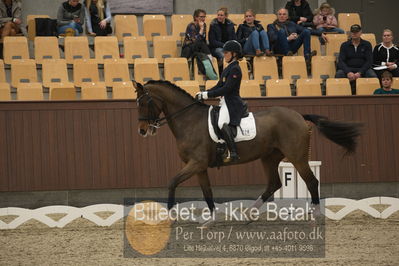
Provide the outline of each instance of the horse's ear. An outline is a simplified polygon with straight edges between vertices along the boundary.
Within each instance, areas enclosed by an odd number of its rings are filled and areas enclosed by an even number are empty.
[[[134,80],[132,82],[135,89],[136,89],[136,93],[138,91],[142,91],[144,89],[142,84],[139,83]]]

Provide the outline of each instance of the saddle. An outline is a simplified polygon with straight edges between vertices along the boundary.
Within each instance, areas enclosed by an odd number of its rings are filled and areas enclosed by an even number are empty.
[[[221,130],[220,130],[218,125],[220,106],[211,106],[209,112],[208,125],[209,129],[209,133],[212,139],[212,140],[216,142],[216,156],[213,162],[210,167],[219,167],[223,165],[223,160],[227,155],[228,151],[226,143],[223,139]],[[256,135],[256,130],[255,121],[252,113],[249,113],[247,105],[245,102],[245,109],[244,114],[242,118],[240,126],[233,131],[235,142],[243,141],[253,139]]]

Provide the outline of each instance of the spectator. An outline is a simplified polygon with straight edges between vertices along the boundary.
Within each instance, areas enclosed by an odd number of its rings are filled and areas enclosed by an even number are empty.
[[[205,22],[206,14],[205,10],[198,9],[194,11],[193,17],[193,21],[187,26],[185,34],[185,38],[182,47],[182,57],[186,57],[188,59],[192,57],[194,53],[199,52],[204,53],[210,56],[211,53],[206,43],[206,24]]]
[[[291,0],[286,3],[285,9],[287,9],[289,14],[289,20],[293,21],[294,23],[301,24],[301,26],[306,27],[313,27],[313,14],[309,4],[306,0]]]
[[[283,8],[277,11],[277,20],[267,26],[268,36],[273,48],[275,54],[291,55],[297,52],[297,51],[303,43],[305,57],[308,61],[311,56],[315,54],[315,52],[311,53],[310,39],[311,35],[311,31],[293,22],[288,20],[288,10]]]
[[[394,89],[391,87],[393,82],[393,80],[392,73],[388,71],[384,71],[381,76],[381,80],[382,88],[376,89],[373,94],[375,95],[378,94],[399,94],[399,89]]]
[[[254,10],[250,9],[245,12],[245,19],[244,23],[239,25],[237,32],[237,38],[243,48],[244,54],[251,55],[261,56],[263,53],[269,56],[271,55],[269,41],[268,36],[263,27],[258,20],[255,20],[255,15]]]
[[[85,19],[87,31],[89,35],[103,36],[107,36],[107,35],[112,33],[111,22],[112,18],[110,8],[108,2],[105,0],[85,0],[84,5],[85,3]]]
[[[373,63],[377,68],[386,67],[386,69],[382,69],[374,71],[380,79],[382,73],[387,70],[392,73],[393,77],[399,77],[399,70],[397,65],[399,60],[399,48],[393,44],[393,33],[390,29],[385,29],[382,36],[383,42],[379,44],[374,48],[373,53]]]
[[[236,36],[233,22],[227,18],[228,14],[227,8],[220,8],[217,12],[217,18],[213,19],[210,24],[209,37],[209,45],[213,56],[215,56],[218,60],[219,66],[223,66],[223,60],[224,56],[223,51],[223,47],[226,42],[230,40],[236,40]]]
[[[21,8],[22,4],[20,0],[0,0],[0,12],[1,16],[0,21],[0,25],[1,40],[4,40],[4,37],[9,36],[14,36],[22,32],[26,36],[26,31],[24,26],[22,25],[21,12]]]
[[[60,6],[58,10],[57,18],[58,30],[58,34],[63,34],[67,36],[77,36],[84,32],[82,27],[84,20],[85,15],[83,7],[79,0],[69,0],[64,2]]]
[[[346,42],[342,43],[340,48],[339,59],[338,63],[337,68],[336,78],[347,78],[350,80],[352,88],[353,95],[355,91],[355,82],[357,78],[364,77],[377,77],[374,71],[371,69],[372,65],[372,48],[370,42],[362,39],[361,38],[362,31],[360,25],[355,24],[350,27],[351,39]]]
[[[319,7],[320,8],[315,10],[315,15],[313,19],[313,23],[317,30],[322,31],[320,32],[338,33],[343,34],[346,32],[345,31],[337,27],[338,23],[337,24],[337,20],[334,15],[335,14],[335,10],[328,3],[324,3]]]

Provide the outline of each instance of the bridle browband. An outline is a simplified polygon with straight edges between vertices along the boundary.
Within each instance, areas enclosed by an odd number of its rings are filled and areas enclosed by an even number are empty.
[[[160,118],[154,114],[157,110],[159,113],[163,112],[163,109],[159,107],[154,103],[153,98],[155,98],[162,102],[162,106],[164,106],[164,100],[159,97],[155,96],[156,95],[151,96],[148,91],[145,91],[143,95],[140,96],[137,100],[137,105],[140,106],[140,102],[144,96],[146,96],[150,99],[148,101],[149,115],[150,116],[146,117],[139,116],[138,120],[140,121],[144,121],[148,122],[150,127],[159,128],[167,123],[167,120],[177,116],[194,105],[198,103],[196,101],[186,106],[174,113]]]

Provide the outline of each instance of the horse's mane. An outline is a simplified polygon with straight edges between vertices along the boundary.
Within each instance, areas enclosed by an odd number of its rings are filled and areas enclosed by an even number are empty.
[[[202,105],[207,105],[201,102],[196,100],[193,96],[183,89],[172,83],[168,81],[164,80],[151,80],[147,82],[146,85],[148,84],[157,85],[166,85],[170,87],[174,90],[185,96],[190,98],[190,100],[195,101],[199,104]]]

